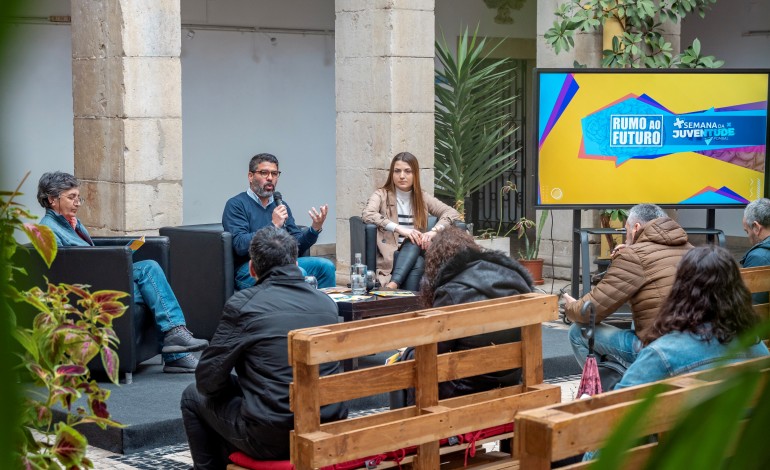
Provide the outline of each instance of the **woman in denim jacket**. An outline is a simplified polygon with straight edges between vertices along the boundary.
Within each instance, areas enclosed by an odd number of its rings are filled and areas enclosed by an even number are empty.
[[[659,337],[644,347],[636,360],[628,369],[615,389],[623,388],[664,379],[686,373],[710,368],[720,364],[737,362],[770,354],[767,348],[759,339],[749,348],[737,348],[737,337],[749,330],[759,321],[752,307],[751,295],[741,278],[737,263],[726,249],[716,246],[704,246],[690,250],[679,263],[673,287],[653,326],[653,330]]]

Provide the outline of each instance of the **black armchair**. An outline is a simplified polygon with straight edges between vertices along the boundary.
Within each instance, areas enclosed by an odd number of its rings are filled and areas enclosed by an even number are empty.
[[[188,328],[196,337],[211,340],[221,319],[224,305],[233,294],[235,289],[235,272],[238,267],[248,261],[248,257],[235,255],[232,246],[232,234],[223,230],[222,223],[209,223],[160,228],[159,234],[170,239],[170,284],[176,295],[186,319]],[[309,254],[305,252],[301,256]]]
[[[113,328],[120,341],[117,350],[119,361],[119,373],[125,376],[125,382],[130,384],[138,364],[160,353],[162,339],[153,314],[145,305],[134,303],[133,262],[145,260],[156,260],[167,276],[169,263],[169,241],[167,237],[146,237],[145,244],[134,253],[127,245],[134,237],[93,237],[95,247],[60,247],[50,270],[31,247],[17,251],[17,255],[29,273],[27,279],[20,279],[19,287],[27,288],[33,285],[43,286],[43,275],[52,283],[87,284],[92,292],[106,289],[126,292],[130,295],[120,300],[128,307],[124,314],[113,321]],[[88,365],[92,371],[103,371],[101,360],[97,358]]]
[[[171,265],[170,283],[185,315],[188,327],[198,338],[211,339],[218,325],[225,303],[234,294],[234,277],[236,268],[247,261],[247,257],[238,257],[232,251],[232,233],[224,231],[221,224],[213,223],[160,228],[160,235],[169,237],[171,245],[170,261]]]

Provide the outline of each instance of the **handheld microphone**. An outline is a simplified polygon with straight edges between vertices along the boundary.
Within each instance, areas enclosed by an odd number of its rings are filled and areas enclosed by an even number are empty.
[[[276,205],[276,207],[283,205],[283,202],[281,193],[276,191],[276,192],[273,193],[274,201]]]

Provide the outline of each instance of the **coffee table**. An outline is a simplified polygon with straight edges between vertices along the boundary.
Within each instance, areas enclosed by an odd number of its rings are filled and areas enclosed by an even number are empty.
[[[416,296],[398,297],[390,297],[372,296],[368,299],[355,301],[341,301],[337,302],[338,312],[345,322],[381,316],[403,313],[420,309],[418,298],[420,297]],[[358,359],[354,358],[343,361],[343,365],[344,371],[356,370],[358,366]]]

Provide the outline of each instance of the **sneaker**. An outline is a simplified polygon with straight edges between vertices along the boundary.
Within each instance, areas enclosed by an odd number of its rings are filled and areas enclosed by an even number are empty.
[[[188,354],[178,359],[164,364],[163,371],[165,373],[194,373],[197,366],[199,362],[197,358],[192,354]]]
[[[207,340],[199,339],[194,338],[189,330],[184,326],[177,326],[165,333],[163,342],[162,353],[178,353],[199,351],[207,347],[209,343]]]

